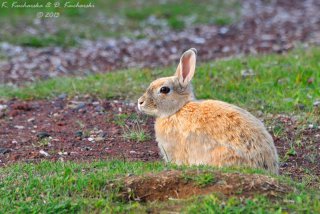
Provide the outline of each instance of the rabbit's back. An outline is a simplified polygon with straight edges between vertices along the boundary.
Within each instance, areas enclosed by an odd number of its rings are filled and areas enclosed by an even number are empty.
[[[207,164],[217,166],[223,166],[244,165],[257,168],[263,168],[275,173],[278,171],[278,159],[275,147],[272,138],[260,121],[248,112],[236,106],[224,102],[212,100],[198,102],[189,102],[177,112],[169,117],[157,118],[155,125],[156,137],[161,151],[165,159],[180,164]]]

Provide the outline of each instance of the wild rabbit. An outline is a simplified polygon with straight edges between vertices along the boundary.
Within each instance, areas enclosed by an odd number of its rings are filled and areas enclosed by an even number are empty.
[[[178,164],[194,165],[206,164],[220,167],[225,166],[243,166],[266,169],[270,172],[278,174],[278,155],[271,136],[260,121],[248,112],[236,106],[220,101],[214,100],[196,101],[194,95],[192,88],[191,81],[194,75],[196,63],[196,50],[193,48],[185,52],[181,57],[178,67],[174,76],[161,78],[152,82],[144,94],[138,99],[138,109],[144,113],[156,116],[155,128],[156,138],[159,147],[164,158],[168,162],[172,162]]]

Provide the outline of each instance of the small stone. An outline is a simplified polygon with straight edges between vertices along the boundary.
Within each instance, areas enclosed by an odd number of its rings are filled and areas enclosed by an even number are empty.
[[[60,94],[58,97],[58,99],[65,99],[67,96],[67,94],[63,93],[64,94]]]
[[[95,133],[98,134],[103,133],[103,130],[99,129],[100,130],[95,129]]]
[[[89,151],[93,150],[92,149],[91,147],[84,147],[84,150]]]
[[[258,117],[262,117],[263,116],[263,112],[259,110],[256,112],[256,113]]]
[[[0,154],[4,154],[9,153],[13,150],[6,148],[1,148],[0,146]]]
[[[225,27],[221,27],[219,30],[219,34],[222,35],[226,34],[229,30],[229,28]]]
[[[75,110],[79,110],[85,107],[85,103],[84,102],[72,101],[71,102],[71,103],[67,105],[67,107]]]
[[[314,106],[318,107],[319,105],[320,107],[320,100],[318,100],[314,102],[313,105]]]
[[[0,105],[0,112],[6,110],[7,109],[7,105]]]
[[[280,46],[275,44],[273,45],[272,46],[272,50],[276,52],[280,52],[282,50]]]
[[[225,46],[222,48],[222,52],[225,53],[229,52],[230,51],[230,47],[229,46]]]
[[[97,137],[93,139],[95,140],[93,141],[99,142],[100,141],[104,141],[106,139],[102,137]]]
[[[82,108],[77,111],[81,113],[86,113],[87,111],[88,110]]]
[[[76,106],[75,110],[79,110],[84,108],[85,107],[85,103],[81,103]]]
[[[66,152],[58,152],[59,155],[68,155],[68,153]]]
[[[60,115],[58,113],[54,113],[53,116],[54,117],[58,117]]]
[[[75,136],[78,137],[82,137],[83,136],[83,132],[81,131],[77,131],[76,133],[75,131]]]
[[[133,150],[132,150],[128,153],[132,154],[136,154],[137,152]]]
[[[16,127],[14,128],[20,129],[24,129],[24,126],[17,125],[13,127]]]
[[[47,157],[50,156],[48,153],[43,150],[41,150],[38,152],[42,155]]]
[[[300,110],[304,110],[305,109],[305,105],[303,104],[297,104],[296,107]]]
[[[27,121],[32,123],[33,122],[35,121],[35,118],[29,118]]]
[[[92,105],[97,106],[100,104],[97,100],[96,102],[93,102]]]
[[[50,134],[46,132],[38,132],[37,137],[41,139],[45,138],[50,137]]]
[[[96,106],[95,109],[95,111],[100,112],[104,111],[104,108],[101,106]]]
[[[203,38],[201,37],[194,37],[190,39],[190,40],[196,44],[203,44],[207,41]]]
[[[254,71],[251,69],[245,69],[247,70],[242,70],[241,72],[241,76],[244,78],[250,77],[255,75]]]
[[[88,141],[93,142],[94,140],[94,138],[90,137],[89,136]]]
[[[276,39],[274,35],[270,34],[265,34],[261,35],[261,40],[264,41],[274,41]]]
[[[99,135],[99,137],[106,138],[107,134],[106,132],[100,132]]]
[[[310,129],[314,128],[314,125],[313,124],[309,124],[308,126]]]

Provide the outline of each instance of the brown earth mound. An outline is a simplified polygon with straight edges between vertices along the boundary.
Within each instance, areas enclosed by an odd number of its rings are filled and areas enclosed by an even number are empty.
[[[149,201],[161,201],[171,199],[182,199],[197,195],[203,195],[215,193],[224,197],[234,196],[239,197],[251,197],[258,194],[273,198],[281,195],[293,189],[268,176],[255,174],[250,175],[238,173],[224,173],[212,171],[201,172],[197,171],[190,171],[186,173],[179,171],[169,171],[165,171],[158,174],[149,174],[142,176],[130,176],[124,179],[124,185],[120,191],[120,195],[124,200]],[[211,178],[206,180],[205,178]]]

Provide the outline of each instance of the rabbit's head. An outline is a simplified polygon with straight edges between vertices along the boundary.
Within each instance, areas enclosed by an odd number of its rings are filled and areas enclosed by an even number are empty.
[[[166,117],[171,115],[175,113],[180,109],[188,102],[194,99],[194,95],[192,89],[191,80],[193,77],[195,71],[196,61],[196,49],[192,48],[185,52],[184,52],[180,59],[180,62],[177,68],[176,72],[174,76],[161,78],[156,80],[152,82],[144,94],[138,100],[138,106],[139,110],[146,114],[153,115],[159,117]]]

